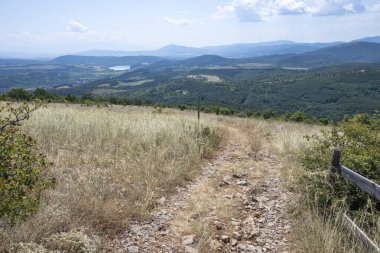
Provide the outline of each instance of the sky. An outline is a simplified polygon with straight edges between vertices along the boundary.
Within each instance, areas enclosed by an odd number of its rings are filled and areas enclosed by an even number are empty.
[[[298,42],[317,42],[348,41],[368,36],[380,36],[380,0],[235,0],[0,0],[0,52],[20,52],[34,54],[55,54],[72,53],[94,49],[120,50],[129,51],[156,49],[169,44],[176,44],[196,47],[240,43],[249,43],[280,40],[290,40]]]

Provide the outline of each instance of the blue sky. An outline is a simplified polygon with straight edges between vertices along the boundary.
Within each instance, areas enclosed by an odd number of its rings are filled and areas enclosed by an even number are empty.
[[[267,41],[283,39],[304,42],[347,41],[362,37],[380,35],[380,0],[222,0],[63,0],[0,0],[0,52],[17,52],[57,54],[75,52],[92,49],[131,50],[155,49],[168,44],[178,44],[190,46],[200,46]]]

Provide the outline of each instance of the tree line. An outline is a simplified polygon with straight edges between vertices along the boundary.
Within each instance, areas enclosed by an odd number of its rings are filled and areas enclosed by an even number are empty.
[[[0,101],[29,101],[40,100],[49,103],[67,103],[99,106],[120,105],[127,106],[125,105],[148,106],[165,108],[176,108],[180,110],[198,110],[196,102],[192,104],[173,104],[155,103],[149,100],[137,98],[121,97],[112,97],[96,96],[90,93],[87,93],[80,96],[71,94],[65,95],[61,95],[50,93],[47,89],[40,88],[30,91],[20,88],[15,88],[4,93],[0,94]],[[303,122],[311,124],[317,124],[326,125],[335,123],[332,119],[324,118],[319,118],[313,117],[302,111],[279,113],[272,109],[267,109],[260,111],[254,111],[246,109],[239,109],[207,104],[209,105],[201,105],[199,109],[204,113],[212,113],[217,115],[234,116],[244,118],[252,118],[273,119],[294,122]]]

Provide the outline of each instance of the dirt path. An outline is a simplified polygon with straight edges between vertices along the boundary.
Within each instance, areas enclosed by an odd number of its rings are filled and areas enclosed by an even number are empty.
[[[289,195],[284,190],[281,185],[280,174],[281,164],[273,157],[269,145],[263,145],[256,153],[249,150],[243,145],[245,136],[238,127],[228,126],[229,140],[227,145],[218,157],[204,166],[202,174],[192,183],[185,188],[180,188],[176,194],[167,199],[159,199],[159,204],[153,212],[150,220],[142,223],[134,221],[124,235],[122,240],[115,243],[116,252],[257,252],[287,252],[289,245],[286,237],[290,229],[290,223],[286,217],[285,206]]]

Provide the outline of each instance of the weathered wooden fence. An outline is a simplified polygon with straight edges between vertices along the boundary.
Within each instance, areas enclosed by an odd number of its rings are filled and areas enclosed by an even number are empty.
[[[332,157],[332,162],[331,173],[338,174],[344,178],[348,181],[357,186],[370,195],[380,201],[380,186],[368,179],[359,174],[340,164],[341,153],[339,149],[334,149]],[[346,228],[352,232],[354,236],[360,240],[366,247],[376,252],[380,252],[380,248],[366,235],[364,231],[359,228],[348,216],[344,214],[342,218],[343,218],[343,224]]]

